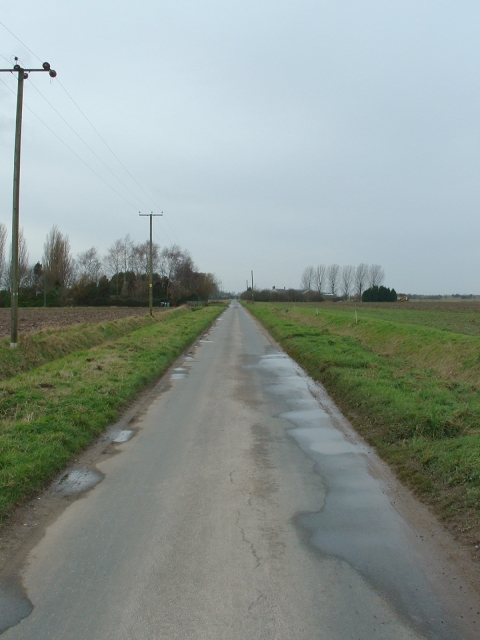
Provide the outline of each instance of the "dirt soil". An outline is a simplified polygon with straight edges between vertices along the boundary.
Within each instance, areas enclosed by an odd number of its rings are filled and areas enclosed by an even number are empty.
[[[18,328],[19,334],[32,333],[48,328],[62,328],[81,323],[97,323],[119,319],[131,316],[143,316],[149,314],[149,309],[145,307],[73,307],[51,308],[18,308]],[[10,308],[0,308],[0,339],[10,335]],[[155,309],[155,313],[160,311]]]

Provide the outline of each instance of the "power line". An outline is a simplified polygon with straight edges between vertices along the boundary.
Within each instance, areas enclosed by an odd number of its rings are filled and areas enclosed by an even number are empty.
[[[180,245],[180,239],[179,241],[178,237],[172,227],[167,217],[166,220],[166,221],[177,241]]]
[[[0,20],[0,25],[4,27],[13,37],[17,39],[18,42],[23,46],[38,60],[42,63],[42,60],[26,45],[2,22]]]
[[[11,60],[10,60],[7,58],[2,54],[0,54],[0,58],[1,57],[7,62],[10,64],[11,64]]]
[[[154,230],[154,236],[156,241],[159,246],[162,246],[162,244],[160,240],[160,238],[156,232]],[[169,242],[172,242],[170,236],[169,238],[167,233],[167,238]]]
[[[158,209],[162,209],[136,179],[112,149],[86,115],[57,77],[57,82],[76,107],[87,122],[92,128],[118,162],[134,182],[154,205]],[[34,87],[72,130],[92,152],[127,190],[143,204],[146,204],[132,192],[83,140],[73,129],[52,105],[48,101],[38,89]],[[130,202],[120,194],[112,187],[84,161],[56,134],[28,107],[27,107],[38,119],[58,137],[60,141],[76,155],[86,166],[116,193],[127,202]],[[42,61],[25,43],[2,22],[0,20],[0,24],[41,63]],[[175,232],[167,217],[166,222],[177,241],[180,244],[178,237]],[[11,61],[2,55],[7,62]]]
[[[110,168],[94,150],[90,146],[75,130],[48,99],[44,96],[38,88],[31,82],[31,85],[40,95],[55,112],[70,129],[80,140],[95,156],[112,175],[118,180],[120,184],[136,198],[141,203],[148,208],[148,205],[139,198]]]
[[[57,79],[57,82],[79,111],[84,118],[122,167],[140,189],[155,206],[158,210],[161,207],[155,202],[151,196],[136,179],[112,149],[96,128],[88,118],[81,108],[63,85],[61,81]],[[169,221],[168,218],[164,218],[166,222],[177,241],[180,245],[180,241]]]
[[[133,208],[136,206],[133,204],[113,187],[106,181],[91,167],[52,129],[24,102],[24,105],[45,127],[74,155],[93,173],[106,185]],[[15,93],[1,78],[0,80],[15,96]]]
[[[131,173],[128,169],[118,157],[86,115],[77,103],[63,85],[60,81],[58,83],[85,119],[105,145],[122,167],[147,197],[155,206],[155,207],[160,208],[159,206],[140,184]]]
[[[121,161],[101,135],[88,118],[77,103],[66,89],[61,82],[57,78],[58,83],[66,94],[74,104],[88,123],[120,164],[127,173],[152,203],[158,208],[160,208],[158,204],[154,202],[153,198],[147,193],[130,172]],[[4,23],[0,21],[0,25],[2,26],[36,58],[41,62],[43,61],[9,29]],[[121,181],[98,156],[97,154],[90,149],[115,177],[125,186]],[[126,187],[144,206],[148,206],[127,187]],[[56,110],[51,104],[51,106]]]

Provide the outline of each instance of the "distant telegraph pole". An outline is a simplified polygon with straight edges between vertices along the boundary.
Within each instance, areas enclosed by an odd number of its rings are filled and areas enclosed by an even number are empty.
[[[153,316],[153,253],[152,230],[152,217],[159,217],[163,216],[163,212],[159,214],[155,214],[152,212],[149,214],[143,214],[139,212],[139,216],[150,217],[150,236],[149,259],[149,304],[150,316]]]
[[[17,93],[16,120],[15,139],[14,162],[13,193],[12,232],[12,253],[11,276],[11,340],[10,347],[15,349],[18,345],[18,294],[19,280],[18,257],[19,217],[20,174],[21,135],[24,80],[28,78],[28,74],[32,72],[48,72],[53,79],[57,75],[48,62],[44,62],[41,69],[24,69],[18,63],[18,58],[15,56],[15,64],[12,69],[0,69],[0,72],[17,73],[18,82]]]

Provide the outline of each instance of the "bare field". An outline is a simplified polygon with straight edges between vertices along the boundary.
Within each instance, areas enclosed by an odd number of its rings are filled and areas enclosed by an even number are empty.
[[[149,314],[149,309],[145,307],[74,307],[48,308],[19,308],[19,334],[34,333],[43,329],[54,328],[61,328],[82,323],[97,323],[119,319],[131,316],[143,316]],[[0,308],[0,338],[4,338],[10,335],[10,308]],[[154,313],[159,313],[161,309],[156,309]]]
[[[447,300],[427,300],[423,301],[419,300],[410,300],[404,303],[399,302],[398,307],[408,311],[419,311],[465,313],[476,313],[480,312],[480,301],[476,300],[461,300],[457,301]],[[356,303],[363,307],[367,306],[374,308],[392,309],[392,303]]]
[[[480,301],[410,301],[406,303],[355,303],[349,302],[309,305],[330,311],[357,314],[359,319],[366,318],[377,320],[382,320],[407,324],[426,326],[450,332],[476,336],[480,336]]]

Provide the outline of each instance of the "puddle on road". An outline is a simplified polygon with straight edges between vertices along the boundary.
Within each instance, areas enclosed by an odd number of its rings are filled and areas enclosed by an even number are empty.
[[[9,580],[0,584],[0,635],[8,629],[20,623],[22,620],[30,615],[34,607],[26,595],[22,593],[22,589],[18,587],[15,582]]]
[[[103,480],[103,475],[97,471],[95,471],[86,468],[82,469],[75,469],[68,472],[55,482],[52,488],[55,493],[65,496],[71,496],[86,491],[90,489]]]
[[[133,436],[136,433],[132,430],[121,430],[115,434],[111,434],[115,436],[110,440],[114,443],[121,443],[129,441]]]
[[[262,377],[264,389],[279,402],[280,397],[283,401],[285,410],[279,417],[287,420],[295,427],[286,431],[304,452],[316,463],[315,470],[321,477],[327,490],[324,505],[320,512],[300,514],[294,522],[302,530],[307,532],[310,545],[323,555],[343,560],[363,576],[375,590],[379,593],[418,629],[439,640],[452,640],[460,637],[447,624],[444,611],[434,595],[420,567],[420,558],[408,539],[411,532],[382,490],[382,485],[369,474],[367,464],[371,450],[365,445],[350,441],[335,425],[331,416],[309,390],[314,384],[288,355],[271,351],[254,365],[247,365],[246,369],[256,369]]]
[[[185,373],[172,373],[170,377],[171,380],[178,380],[187,378],[187,374]]]

